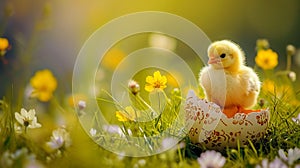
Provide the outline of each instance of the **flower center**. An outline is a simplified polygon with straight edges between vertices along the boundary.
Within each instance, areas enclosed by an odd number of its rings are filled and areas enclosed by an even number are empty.
[[[154,83],[154,88],[160,88],[161,86],[160,81],[159,83],[158,81]]]
[[[43,92],[47,91],[48,89],[49,88],[45,85],[42,85],[40,89],[39,90]]]
[[[269,64],[270,60],[268,59],[264,59],[264,64]]]
[[[215,165],[207,165],[207,168],[216,168]]]
[[[24,123],[23,123],[25,127],[28,127],[29,125],[29,121],[28,120],[24,120]]]

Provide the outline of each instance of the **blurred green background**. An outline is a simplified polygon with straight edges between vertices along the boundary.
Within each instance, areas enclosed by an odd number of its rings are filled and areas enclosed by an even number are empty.
[[[18,83],[18,79],[23,73],[25,68],[28,72],[28,79],[36,69],[48,68],[52,70],[59,80],[65,81],[59,85],[70,92],[71,88],[71,82],[73,67],[78,53],[84,42],[96,29],[115,18],[134,12],[149,11],[163,11],[178,15],[187,19],[194,23],[205,32],[211,40],[229,39],[238,43],[244,50],[247,56],[247,63],[252,66],[254,65],[254,58],[256,54],[255,47],[256,40],[259,38],[265,38],[269,40],[272,49],[279,53],[279,68],[285,68],[285,48],[288,43],[300,47],[300,33],[299,29],[300,25],[300,1],[294,0],[267,0],[263,1],[259,0],[248,1],[230,0],[223,1],[217,0],[206,1],[192,0],[187,1],[161,0],[144,1],[138,0],[125,1],[117,0],[79,0],[75,1],[71,0],[52,0],[47,1],[25,0],[0,0],[0,35],[9,39],[12,45],[12,49],[7,53],[6,58],[9,62],[9,65],[4,65],[0,62],[0,96],[4,95],[6,90],[11,87],[11,82]],[[294,63],[292,69],[299,73],[299,68]]]

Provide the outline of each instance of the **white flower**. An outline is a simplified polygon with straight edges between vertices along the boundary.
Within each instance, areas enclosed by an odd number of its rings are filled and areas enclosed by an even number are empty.
[[[283,149],[280,149],[278,152],[279,155],[282,160],[287,161],[289,165],[291,165],[296,161],[299,159],[300,159],[300,150],[299,148],[295,148],[293,149],[289,149],[288,151],[288,155],[285,154]]]
[[[256,167],[254,168],[287,168],[287,164],[286,166],[280,159],[276,157],[273,161],[269,163],[269,161],[267,159],[263,159],[261,165],[256,165]]]
[[[213,151],[207,151],[201,154],[201,155],[197,160],[201,167],[202,168],[219,168],[223,167],[223,166],[225,163],[226,162],[225,157],[224,157],[218,152],[211,150]]]
[[[144,159],[140,159],[139,161],[138,159],[138,164],[141,166],[145,166],[146,164],[146,160]]]
[[[36,113],[34,109],[29,110],[28,112],[23,108],[22,108],[20,113],[16,112],[15,113],[15,117],[18,122],[22,125],[29,128],[37,128],[41,127],[41,124],[39,123],[37,123],[37,117],[35,115]]]
[[[128,85],[128,87],[132,94],[136,95],[138,92],[139,94],[140,88],[139,84],[135,81],[133,80],[129,80]]]
[[[22,165],[16,166],[19,165],[15,163],[23,163],[23,166],[21,167],[28,168],[44,168],[44,167],[36,158],[35,154],[31,153],[30,153],[28,149],[23,147],[23,148],[17,150],[13,153],[6,151],[1,155],[0,160],[0,166],[5,167],[19,167]]]
[[[121,160],[119,161],[123,160],[126,154],[125,152],[122,152],[118,154],[118,160]]]
[[[288,78],[293,82],[297,81],[296,80],[296,73],[292,71],[288,73]]]
[[[280,159],[276,157],[269,165],[270,168],[288,168],[287,165],[285,165],[282,161],[281,159],[280,161]]]
[[[78,102],[78,106],[80,110],[84,110],[82,109],[86,108],[86,102],[82,100],[81,100],[79,101]]]
[[[97,134],[97,130],[93,128],[91,128],[89,132],[92,137],[93,137]]]
[[[71,144],[72,143],[71,141],[70,134],[63,128],[59,128],[55,130],[52,133],[52,135],[50,141],[45,144],[53,150],[59,149],[62,148],[68,148]]]
[[[292,119],[296,124],[300,124],[300,112],[296,118],[292,118]]]
[[[263,159],[261,165],[256,165],[256,167],[254,168],[268,168],[268,160],[267,159]]]
[[[141,160],[137,160],[139,161],[133,165],[133,168],[135,168],[144,167],[146,164],[146,160],[144,159],[139,159]]]

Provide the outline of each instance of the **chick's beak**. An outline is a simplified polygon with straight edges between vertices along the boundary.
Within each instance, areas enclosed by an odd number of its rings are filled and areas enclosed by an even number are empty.
[[[221,61],[219,58],[215,57],[209,57],[208,64],[214,64],[222,62]]]

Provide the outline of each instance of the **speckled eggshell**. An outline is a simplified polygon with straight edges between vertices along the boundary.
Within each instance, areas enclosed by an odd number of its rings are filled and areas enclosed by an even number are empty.
[[[194,91],[190,90],[187,96],[185,105],[186,117],[186,122],[192,124],[192,126],[189,132],[189,136],[192,143],[202,146],[203,145],[210,149],[223,149],[228,146],[231,147],[237,147],[238,142],[239,140],[241,145],[245,145],[249,144],[248,139],[252,142],[255,142],[264,136],[270,119],[270,114],[268,109],[261,110],[258,112],[253,112],[248,114],[240,113],[235,114],[233,118],[228,118],[221,110],[219,106],[212,102],[208,102],[205,100],[199,98],[195,95]]]

